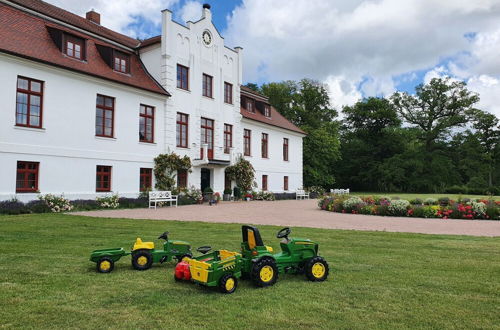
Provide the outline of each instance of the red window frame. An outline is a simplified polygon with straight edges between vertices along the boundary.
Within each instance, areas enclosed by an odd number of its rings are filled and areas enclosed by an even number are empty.
[[[289,140],[288,138],[284,138],[283,141],[283,159],[284,161],[288,161],[289,159]]]
[[[177,187],[180,188],[186,188],[187,186],[187,178],[188,174],[187,170],[178,170],[177,173]]]
[[[85,40],[81,38],[72,36],[70,35],[65,35],[64,38],[64,54],[69,57],[81,60],[85,59]]]
[[[112,170],[112,166],[97,165],[96,168],[96,192],[110,192],[111,190],[111,182]]]
[[[184,66],[180,64],[177,64],[177,88],[183,89],[185,90],[189,90],[189,67]]]
[[[152,186],[152,168],[140,168],[140,187],[139,187],[141,192],[144,191],[151,190]]]
[[[224,102],[228,104],[233,104],[233,85],[227,82],[224,82]]]
[[[263,191],[267,191],[268,189],[268,175],[262,175],[262,189]]]
[[[147,105],[142,104],[140,105],[139,136],[139,141],[141,142],[154,143],[154,120],[155,108]]]
[[[289,190],[289,187],[288,182],[289,178],[288,176],[284,176],[284,189],[285,191]]]
[[[262,158],[268,158],[268,134],[266,133],[262,133],[261,148],[261,150]]]
[[[247,111],[254,113],[255,113],[255,101],[253,99],[247,98],[246,101],[246,107]]]
[[[183,113],[177,112],[176,127],[176,137],[177,147],[187,148],[188,146],[188,133],[189,115]]]
[[[266,104],[264,106],[264,114],[266,117],[270,117],[271,115],[270,106]]]
[[[244,156],[251,156],[251,130],[247,129],[244,129]]]
[[[130,56],[121,52],[114,50],[113,53],[113,69],[118,72],[123,73],[129,73],[130,71]]]
[[[209,159],[213,159],[213,155],[214,135],[214,120],[202,117],[201,120],[201,144],[208,144],[207,153],[207,155]],[[203,159],[203,148],[201,148],[201,159]]]
[[[232,138],[232,132],[233,126],[229,124],[224,124],[224,153],[229,154],[230,152],[230,147],[231,149],[233,145]]]
[[[114,134],[114,108],[115,100],[113,97],[97,94],[96,103],[96,136],[113,138]],[[99,124],[99,120],[102,122]],[[106,134],[108,130],[109,134]],[[98,131],[101,130],[101,133]]]
[[[205,74],[203,74],[202,81],[202,92],[203,96],[211,98],[213,98],[213,77],[209,75]]]
[[[16,193],[29,193],[38,191],[39,169],[39,162],[34,162],[18,161],[16,169]],[[34,176],[31,178],[30,180],[30,176]]]
[[[44,82],[39,80],[34,79],[21,76],[18,75],[16,85],[16,126],[36,128],[42,128],[43,110],[43,96]],[[38,97],[39,102],[35,102]],[[39,88],[35,88],[38,84]],[[27,84],[22,84],[23,81]],[[38,126],[36,123],[38,120]]]

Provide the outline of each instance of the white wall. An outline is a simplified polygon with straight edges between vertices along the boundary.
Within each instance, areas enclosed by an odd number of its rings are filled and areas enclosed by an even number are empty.
[[[248,119],[242,119],[242,128],[251,130],[251,156],[243,157],[251,162],[256,172],[255,179],[259,190],[262,189],[262,175],[268,175],[268,191],[277,192],[285,192],[283,188],[284,176],[288,176],[288,192],[294,192],[303,185],[302,176],[303,165],[302,142],[303,135],[298,133],[264,124]],[[261,143],[262,133],[268,133],[268,158],[262,158],[261,149]],[[289,154],[288,161],[283,160],[283,138],[289,138]]]
[[[113,165],[112,190],[126,196],[136,196],[139,190],[139,167],[153,167],[153,158],[164,151],[163,136],[166,97],[96,78],[6,55],[0,54],[0,71],[2,75],[0,82],[0,98],[2,105],[0,116],[0,199],[7,199],[15,196],[16,165],[17,161],[40,161],[39,189],[41,193],[64,193],[69,198],[95,197],[95,177],[96,165]],[[44,81],[43,112],[43,129],[38,129],[15,127],[16,91],[17,75],[24,76]],[[95,137],[95,107],[97,94],[115,97],[114,138]],[[155,144],[139,142],[139,107],[141,103],[155,107]],[[24,200],[33,198],[32,194],[17,194],[17,198]]]

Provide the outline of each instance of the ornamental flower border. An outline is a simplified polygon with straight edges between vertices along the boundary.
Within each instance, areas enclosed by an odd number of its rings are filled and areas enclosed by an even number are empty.
[[[426,200],[422,203],[420,199],[409,201],[398,198],[389,198],[385,196],[325,195],[318,199],[318,207],[322,210],[333,212],[370,215],[426,218],[474,220],[500,220],[500,201],[478,199],[474,200],[466,199],[455,201],[446,197],[439,199],[440,203],[436,199]]]

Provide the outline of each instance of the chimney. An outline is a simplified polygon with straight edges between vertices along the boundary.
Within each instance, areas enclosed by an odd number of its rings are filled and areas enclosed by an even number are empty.
[[[204,3],[203,6],[202,18],[207,18],[211,21],[212,18],[210,8],[211,10],[211,8],[210,4]]]
[[[94,9],[92,9],[92,10],[86,13],[86,19],[100,25],[100,14],[94,11]]]

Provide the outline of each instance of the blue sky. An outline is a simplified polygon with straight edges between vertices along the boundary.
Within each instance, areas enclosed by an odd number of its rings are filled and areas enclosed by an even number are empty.
[[[243,82],[265,82],[311,78],[325,83],[329,90],[332,104],[338,108],[367,96],[389,96],[397,90],[413,93],[415,85],[427,82],[434,77],[447,76],[467,82],[470,89],[480,94],[481,100],[480,107],[500,115],[500,19],[500,0],[466,1],[444,0],[268,0],[210,0],[214,23],[225,38],[226,46],[243,46]],[[174,12],[174,20],[181,22],[200,19],[202,0],[89,0],[85,1],[57,0],[45,0],[80,15],[92,8],[101,13],[101,22],[105,26],[133,37],[144,38],[160,34],[161,10],[167,8]]]

